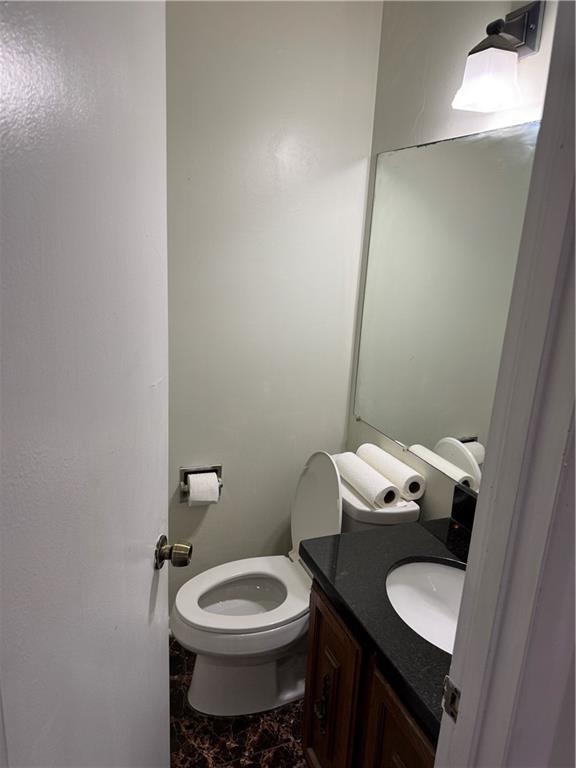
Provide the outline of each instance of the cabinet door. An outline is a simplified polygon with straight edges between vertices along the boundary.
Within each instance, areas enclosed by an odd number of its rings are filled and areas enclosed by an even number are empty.
[[[379,671],[374,666],[364,710],[366,718],[366,734],[363,753],[362,768],[432,768],[434,764],[434,749],[398,699]]]
[[[361,648],[336,615],[316,585],[312,590],[304,719],[304,751],[308,765],[314,768],[347,768],[352,765],[353,740],[361,661]]]

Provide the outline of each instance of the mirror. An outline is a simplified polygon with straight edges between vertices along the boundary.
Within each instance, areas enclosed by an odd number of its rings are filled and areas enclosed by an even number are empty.
[[[419,444],[433,450],[442,438],[474,439],[486,443],[539,125],[531,123],[378,155],[356,384],[355,417],[407,446]]]

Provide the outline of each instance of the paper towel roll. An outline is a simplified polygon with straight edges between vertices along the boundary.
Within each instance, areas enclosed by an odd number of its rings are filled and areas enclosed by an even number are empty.
[[[474,484],[474,480],[472,476],[450,462],[444,459],[429,449],[421,445],[417,444],[410,446],[409,450],[416,455],[448,476],[455,481],[468,487],[472,488]]]
[[[347,482],[365,499],[374,506],[380,508],[388,506],[397,502],[399,495],[399,489],[388,479],[367,464],[355,454],[351,452],[347,452],[333,456],[334,460],[343,479]]]
[[[365,462],[397,486],[402,497],[407,500],[417,500],[423,496],[425,489],[425,479],[420,473],[377,446],[369,443],[361,445],[355,453]]]
[[[188,497],[188,506],[194,506],[205,505],[218,502],[219,498],[219,486],[217,472],[204,472],[202,473],[190,473],[187,475]]]

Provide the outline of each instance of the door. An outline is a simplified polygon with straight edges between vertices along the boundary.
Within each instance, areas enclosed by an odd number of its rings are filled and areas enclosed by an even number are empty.
[[[167,570],[152,569],[155,540],[167,530],[167,371],[164,5],[159,3],[12,3],[2,6],[2,156],[0,361],[2,441],[0,579],[0,669],[6,745],[8,766],[93,766],[117,768],[169,765]]]

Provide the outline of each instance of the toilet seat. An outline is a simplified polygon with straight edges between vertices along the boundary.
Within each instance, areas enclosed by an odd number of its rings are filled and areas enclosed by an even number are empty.
[[[209,569],[192,578],[179,589],[176,597],[175,608],[181,620],[188,626],[208,632],[231,634],[247,634],[275,628],[292,622],[308,613],[311,580],[301,565],[285,556],[270,556],[243,559],[223,564]],[[230,585],[242,579],[255,578],[260,577],[270,580],[274,580],[282,585],[286,594],[285,598],[277,607],[262,612],[243,615],[232,615],[228,613],[216,613],[201,607],[202,597],[212,590],[225,585]]]

